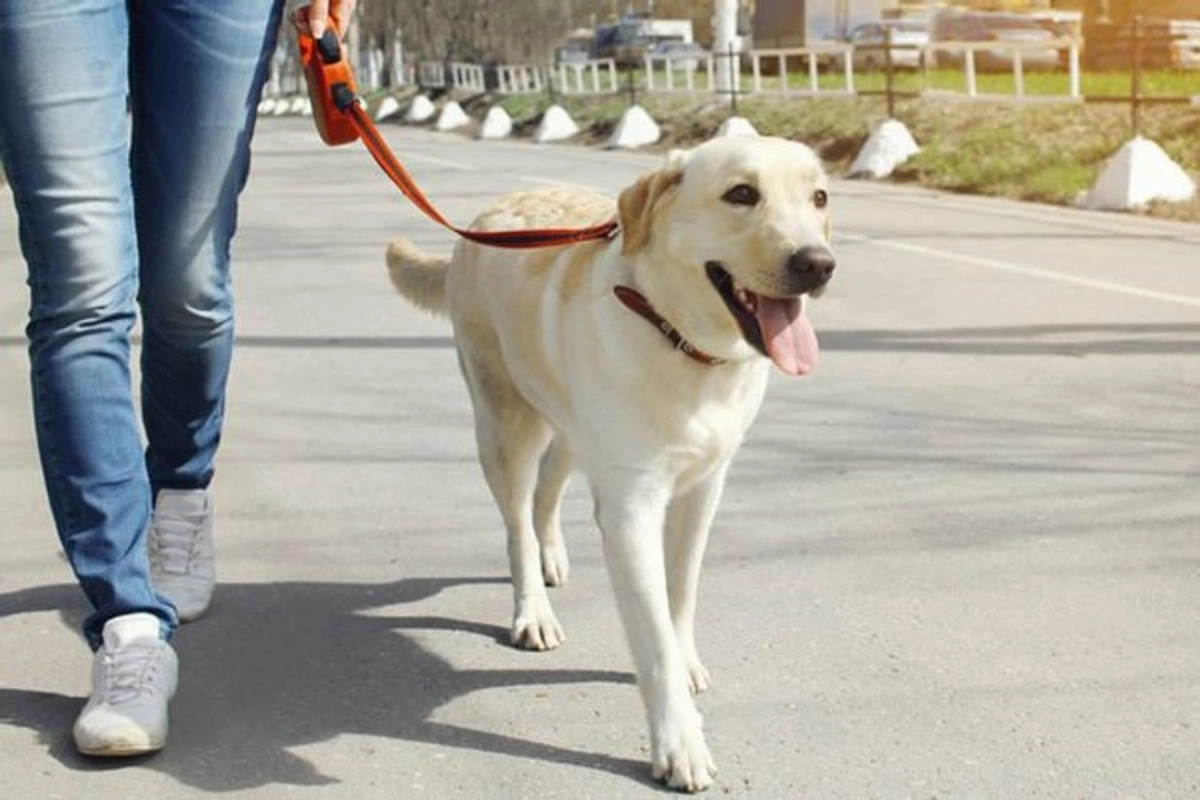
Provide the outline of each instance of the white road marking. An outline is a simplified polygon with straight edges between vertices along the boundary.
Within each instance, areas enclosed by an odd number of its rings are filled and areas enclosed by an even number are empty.
[[[447,168],[459,171],[473,171],[479,168],[460,162],[419,153],[407,152],[402,156],[398,156],[403,164],[404,161],[413,161]]]
[[[585,184],[544,177],[523,175],[512,175],[514,179],[537,185],[546,185],[563,187],[583,190],[598,193],[604,193],[603,189]]]
[[[948,252],[924,246],[845,233],[840,238],[849,242],[862,243],[902,252],[931,257],[990,270],[1017,274],[1057,282],[1196,308],[1200,308],[1200,298],[1151,290],[1034,267],[1025,266],[997,260]]]
[[[473,171],[479,168],[466,163],[420,153],[409,152],[404,155],[402,161],[405,160],[448,168],[458,171]],[[579,189],[595,192],[604,192],[600,188],[576,182],[566,181],[553,178],[528,175],[511,175],[510,177],[516,180],[537,185],[548,185]]]
[[[955,253],[924,246],[852,234],[842,234],[838,238],[846,242],[865,243],[887,249],[924,256],[989,270],[1021,275],[1034,278],[1194,308],[1200,308],[1200,298],[1190,296],[1152,290],[997,260]],[[560,186],[604,193],[605,190],[593,186],[545,177],[526,175],[512,175],[513,179],[532,184]],[[470,171],[476,168],[464,163],[416,153],[405,156],[412,160],[445,167],[459,171]],[[995,209],[973,208],[967,203],[957,204],[949,203],[943,198],[931,198],[930,205],[943,204],[983,214],[995,213]],[[569,148],[562,148],[559,153],[570,153]],[[1021,208],[1014,215],[1028,213]],[[592,157],[585,160],[599,161],[599,158]]]
[[[1200,225],[1166,219],[1035,203],[1029,203],[982,195],[963,195],[943,193],[909,184],[865,184],[856,181],[838,180],[839,196],[884,203],[900,203],[1009,219],[1016,219],[1048,225],[1154,238],[1159,236],[1200,244]]]

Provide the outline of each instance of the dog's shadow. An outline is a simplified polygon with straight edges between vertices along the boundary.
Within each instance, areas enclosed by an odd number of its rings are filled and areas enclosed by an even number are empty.
[[[595,682],[633,684],[631,673],[599,670],[497,670],[463,670],[421,647],[406,631],[438,629],[473,633],[490,640],[485,646],[507,646],[508,630],[495,626],[429,616],[367,616],[363,612],[425,600],[452,586],[508,582],[497,578],[440,579],[418,577],[385,584],[313,583],[221,584],[217,613],[184,629],[174,642],[180,655],[180,692],[172,705],[171,746],[141,763],[194,787],[217,793],[275,784],[320,785],[338,782],[292,751],[299,746],[330,740],[341,734],[357,734],[496,753],[605,771],[647,784],[649,768],[641,761],[559,747],[432,720],[437,709],[468,693],[498,687]],[[75,754],[69,731],[84,698],[0,687],[0,721],[35,730],[54,758],[73,770],[111,769],[123,762],[96,761]],[[0,616],[62,609],[72,625],[82,616],[80,591],[72,585],[38,587],[0,596]]]

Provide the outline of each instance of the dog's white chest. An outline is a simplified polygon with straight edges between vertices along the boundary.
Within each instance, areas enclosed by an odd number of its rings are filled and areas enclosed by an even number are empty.
[[[738,381],[726,387],[702,385],[690,403],[674,406],[670,427],[674,433],[663,444],[681,480],[698,479],[733,457],[757,415],[765,392],[766,370],[751,370]]]

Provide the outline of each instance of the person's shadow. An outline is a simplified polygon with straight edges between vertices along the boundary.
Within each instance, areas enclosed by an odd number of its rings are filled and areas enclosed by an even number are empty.
[[[436,617],[364,615],[368,610],[421,601],[455,585],[508,582],[498,578],[433,579],[415,578],[384,584],[313,583],[223,584],[219,587],[219,613],[188,627],[174,640],[180,655],[182,687],[172,706],[171,746],[142,762],[193,787],[220,793],[274,784],[317,785],[336,783],[290,750],[346,733],[360,734],[490,752],[602,770],[648,785],[648,765],[640,761],[565,748],[434,721],[434,710],[470,692],[496,687],[593,682],[634,684],[631,673],[597,670],[462,670],[422,648],[404,631],[438,629],[470,632],[507,646],[508,631],[502,627]],[[0,687],[0,721],[35,730],[54,758],[73,769],[111,769],[115,762],[82,758],[73,748],[69,729],[85,698]],[[61,609],[73,624],[83,617],[80,592],[73,584],[24,589],[0,597],[0,616]]]

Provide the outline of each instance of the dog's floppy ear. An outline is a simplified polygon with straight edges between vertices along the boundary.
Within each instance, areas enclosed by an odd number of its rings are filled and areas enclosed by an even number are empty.
[[[652,222],[656,206],[665,193],[679,184],[683,176],[682,163],[670,158],[666,167],[642,176],[634,185],[624,190],[619,196],[618,205],[619,218],[623,238],[622,253],[629,256],[644,247],[650,238]]]

